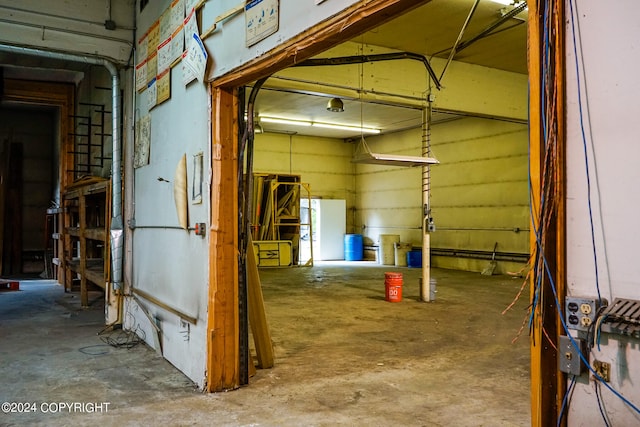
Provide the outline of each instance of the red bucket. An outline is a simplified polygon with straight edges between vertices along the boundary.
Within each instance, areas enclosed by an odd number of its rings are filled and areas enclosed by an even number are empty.
[[[402,286],[403,282],[402,273],[387,272],[385,275],[385,300],[389,302],[400,302],[402,299]]]

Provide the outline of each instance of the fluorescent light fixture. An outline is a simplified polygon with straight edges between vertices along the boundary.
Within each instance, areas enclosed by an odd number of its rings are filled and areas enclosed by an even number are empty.
[[[270,117],[260,116],[259,119],[260,122],[281,124],[307,127],[310,126],[329,129],[351,131],[360,133],[377,134],[381,133],[381,130],[376,128],[347,125],[342,124],[318,122],[290,119]]]
[[[495,3],[496,3],[507,6],[512,6],[516,7],[520,5],[523,1],[524,0],[491,0]]]
[[[344,125],[324,123],[314,122],[313,121],[312,126],[317,127],[330,129],[351,131],[375,134],[379,134],[381,132],[380,129],[368,128],[364,127]]]
[[[266,117],[260,116],[259,120],[262,122],[268,123],[285,124],[299,126],[303,126],[307,127],[312,125],[312,123],[308,121],[297,120],[277,118]]]

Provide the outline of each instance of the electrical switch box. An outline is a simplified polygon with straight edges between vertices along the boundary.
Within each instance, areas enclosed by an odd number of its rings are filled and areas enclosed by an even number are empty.
[[[586,350],[586,345],[585,341],[577,338],[573,338],[578,348],[571,342],[571,338],[567,336],[559,336],[559,345],[558,350],[559,354],[558,361],[560,371],[568,374],[579,375],[584,371],[585,366],[580,354],[581,353],[586,358],[588,354]]]
[[[566,296],[565,301],[565,321],[568,328],[584,332],[588,331],[591,325],[596,321],[596,317],[601,306],[598,298]],[[606,305],[606,300],[602,300],[602,305]]]

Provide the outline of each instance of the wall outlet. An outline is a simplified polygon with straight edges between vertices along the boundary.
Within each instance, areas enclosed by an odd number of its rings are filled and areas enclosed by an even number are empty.
[[[568,328],[584,332],[588,331],[591,325],[595,322],[597,313],[600,308],[600,303],[597,298],[585,297],[579,297],[567,296],[565,299],[565,321]],[[602,299],[602,305],[607,305],[606,300]]]
[[[611,364],[609,363],[596,360],[594,360],[593,364],[593,368],[597,375],[601,377],[605,382],[610,382]]]

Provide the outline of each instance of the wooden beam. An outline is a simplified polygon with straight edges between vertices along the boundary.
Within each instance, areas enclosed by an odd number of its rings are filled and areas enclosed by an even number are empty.
[[[251,236],[249,234],[246,259],[248,286],[248,311],[249,321],[255,345],[258,362],[258,366],[263,369],[274,367],[274,357],[273,346],[266,315],[262,290],[256,258]]]
[[[216,79],[209,78],[214,86],[242,86],[295,64],[352,38],[413,9],[429,2],[431,0],[360,0],[336,15],[296,36],[268,52],[227,74]]]
[[[531,235],[531,253],[539,253],[538,238],[543,242],[542,250],[551,274],[551,281],[543,268],[531,277],[531,302],[535,297],[537,278],[541,275],[538,302],[535,308],[531,336],[531,402],[532,426],[556,425],[566,385],[566,377],[558,371],[557,350],[558,336],[563,333],[554,295],[551,286],[553,281],[559,302],[563,303],[566,291],[566,262],[565,157],[564,88],[565,71],[564,66],[564,6],[548,0],[530,0],[528,34],[529,43],[530,119],[530,159],[531,201],[534,214]],[[553,9],[552,19],[548,20],[554,27],[550,37],[551,60],[547,68],[543,73],[542,57],[543,53],[544,9]],[[552,209],[546,224],[541,224],[538,214],[541,209],[542,195],[545,191],[545,210]],[[552,142],[546,145],[542,131],[545,120],[547,124],[547,139]],[[541,90],[545,90],[546,105],[542,105]],[[542,234],[535,234],[542,227]],[[550,77],[545,83],[545,74]]]
[[[237,231],[238,227],[237,206],[238,191],[237,186],[237,140],[238,128],[236,115],[237,107],[237,98],[232,90],[216,88],[212,90],[212,149],[211,218],[209,264],[209,290],[207,338],[208,343],[207,368],[207,391],[222,391],[239,387],[239,330],[238,297],[238,244]]]

